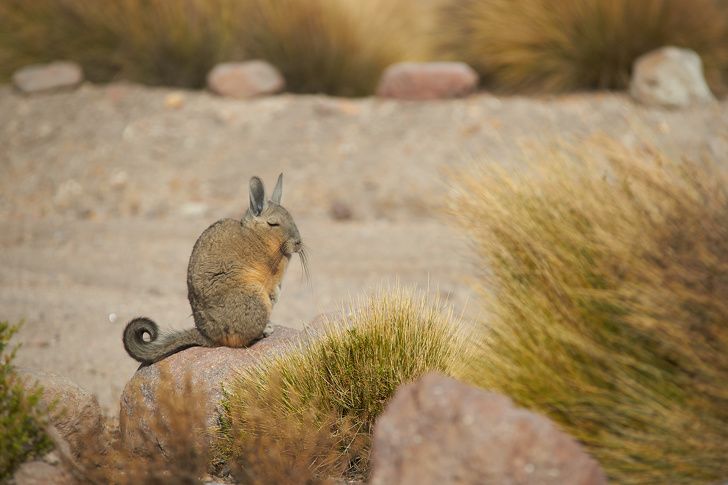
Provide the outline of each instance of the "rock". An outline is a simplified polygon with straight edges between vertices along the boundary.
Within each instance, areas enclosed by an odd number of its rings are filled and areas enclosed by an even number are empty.
[[[283,90],[285,83],[283,78],[276,68],[265,61],[254,60],[245,62],[217,64],[209,73],[207,79],[207,84],[210,91],[222,96],[236,98],[244,98],[277,93]]]
[[[23,379],[27,386],[40,385],[43,389],[43,394],[40,404],[46,408],[50,408],[49,421],[68,444],[72,453],[77,457],[92,445],[97,445],[103,429],[102,413],[96,396],[86,391],[68,379],[52,373],[30,370],[19,368],[18,373]]]
[[[337,199],[333,201],[332,200],[329,211],[330,215],[334,220],[341,221],[351,220],[353,217],[353,212],[350,206],[346,203],[341,200]]]
[[[166,108],[175,110],[180,109],[184,106],[185,102],[185,98],[183,94],[179,92],[173,92],[166,95],[164,99],[164,104]]]
[[[460,62],[438,62],[424,63],[402,62],[388,67],[384,72],[380,80],[377,90],[377,95],[383,97],[412,100],[443,99],[464,96],[475,91],[479,81],[477,73],[468,65]]]
[[[709,102],[715,100],[704,78],[701,58],[692,50],[674,47],[664,47],[639,57],[634,63],[632,77],[629,90],[633,98],[646,105],[674,108],[687,106],[693,103]]]
[[[415,383],[406,385],[399,389],[375,425],[372,454],[373,473],[370,484],[480,484],[605,484],[606,479],[597,462],[590,457],[575,440],[561,431],[548,418],[516,407],[508,397],[469,386],[439,374],[428,374]]]
[[[181,216],[188,217],[197,217],[204,216],[208,211],[209,207],[205,203],[199,202],[186,202],[179,207],[178,212]]]
[[[17,485],[46,485],[50,484],[59,485],[68,485],[76,483],[72,476],[61,465],[54,465],[38,460],[24,463],[18,468],[13,477],[13,482]]]
[[[63,89],[69,89],[78,86],[83,80],[83,75],[81,67],[77,64],[72,62],[59,61],[46,64],[39,64],[27,66],[16,71],[12,77],[13,83],[17,89],[24,93],[30,94],[39,92]]]
[[[193,347],[172,355],[155,364],[140,368],[124,388],[121,398],[119,423],[121,439],[125,448],[137,454],[152,454],[168,448],[175,432],[160,425],[157,417],[160,413],[157,392],[174,394],[173,399],[190,401],[190,396],[186,396],[185,384],[188,376],[195,394],[193,398],[202,406],[202,422],[194,426],[193,437],[195,446],[203,447],[208,444],[207,430],[215,426],[221,410],[222,388],[223,383],[233,378],[239,370],[255,364],[266,358],[285,352],[291,344],[298,341],[300,331],[276,325],[272,334],[248,348],[235,348],[221,347],[213,348]]]

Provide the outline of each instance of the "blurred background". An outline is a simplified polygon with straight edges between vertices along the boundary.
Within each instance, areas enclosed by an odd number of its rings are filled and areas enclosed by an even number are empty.
[[[247,206],[249,177],[259,174],[270,190],[278,173],[285,173],[283,204],[292,212],[311,255],[311,280],[307,283],[295,263],[289,271],[272,321],[297,328],[374,288],[396,281],[442,297],[467,319],[480,320],[485,311],[469,283],[481,273],[464,233],[450,223],[461,211],[451,198],[450,174],[477,162],[517,169],[524,154],[605,135],[625,147],[655,146],[670,157],[710,157],[724,163],[728,155],[728,106],[723,98],[728,84],[728,3],[720,0],[368,0],[0,0],[0,320],[24,321],[18,364],[62,373],[97,394],[106,412],[116,413],[120,391],[137,366],[121,348],[123,325],[134,316],[147,315],[169,329],[192,326],[185,282],[187,260],[196,237],[217,218],[242,216]],[[655,76],[637,83],[633,72],[637,59],[667,45],[690,50],[674,62],[699,78],[676,76],[688,94],[666,102],[664,93],[645,94]],[[673,59],[663,54],[644,68],[660,77],[659,62]],[[250,68],[248,60],[266,61]]]

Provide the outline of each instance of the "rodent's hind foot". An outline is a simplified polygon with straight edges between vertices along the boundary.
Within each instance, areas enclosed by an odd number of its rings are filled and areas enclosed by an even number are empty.
[[[274,328],[272,324],[269,322],[266,326],[263,331],[262,338],[265,338],[270,336],[274,332]]]

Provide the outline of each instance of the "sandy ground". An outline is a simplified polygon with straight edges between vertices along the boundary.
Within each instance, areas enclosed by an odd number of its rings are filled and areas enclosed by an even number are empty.
[[[97,394],[106,412],[116,413],[118,396],[136,366],[121,347],[121,329],[132,316],[147,315],[169,328],[192,326],[185,284],[186,264],[196,236],[219,217],[239,217],[247,207],[247,179],[257,173],[271,186],[280,170],[285,173],[284,203],[294,215],[311,255],[311,281],[305,282],[297,265],[290,267],[273,321],[298,328],[318,314],[335,310],[344,302],[395,281],[440,295],[471,320],[482,314],[467,281],[473,273],[469,246],[449,224],[443,206],[447,198],[446,172],[482,157],[517,169],[521,147],[581,140],[603,132],[629,146],[647,141],[674,155],[709,156],[728,163],[728,101],[679,111],[650,110],[633,104],[626,96],[611,94],[574,95],[556,98],[497,98],[486,94],[448,102],[405,103],[369,99],[346,100],[314,96],[282,96],[250,101],[223,100],[206,94],[115,84],[107,86],[85,86],[75,92],[24,98],[0,86],[0,320],[26,321],[18,340],[24,344],[17,358],[20,365],[63,373]],[[337,221],[330,214],[333,206],[352,210],[351,220]]]

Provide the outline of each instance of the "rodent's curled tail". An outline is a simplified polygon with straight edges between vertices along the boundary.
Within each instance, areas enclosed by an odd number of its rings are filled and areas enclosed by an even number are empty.
[[[154,321],[145,317],[139,317],[130,321],[124,330],[123,339],[124,348],[132,358],[144,364],[154,363],[170,355],[190,347],[199,346],[210,346],[211,342],[195,328],[166,335],[159,338],[159,327]],[[144,340],[145,334],[149,336],[149,341]]]

